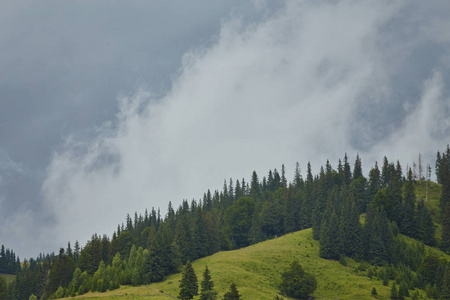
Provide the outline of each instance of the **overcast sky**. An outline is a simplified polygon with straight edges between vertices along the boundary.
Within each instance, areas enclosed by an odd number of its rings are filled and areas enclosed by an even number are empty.
[[[21,257],[35,257],[41,252],[51,252],[79,240],[83,246],[93,233],[111,235],[127,214],[160,207],[164,215],[169,201],[177,207],[183,199],[199,199],[207,189],[222,189],[223,179],[249,179],[254,169],[261,177],[284,163],[290,177],[297,160],[304,171],[309,160],[315,173],[329,159],[333,167],[347,153],[351,162],[360,154],[365,172],[385,155],[392,161],[399,159],[404,167],[418,160],[419,153],[433,168],[436,153],[450,143],[450,3],[445,1],[288,1],[172,1],[71,1],[6,1],[0,6],[0,243],[13,250]]]

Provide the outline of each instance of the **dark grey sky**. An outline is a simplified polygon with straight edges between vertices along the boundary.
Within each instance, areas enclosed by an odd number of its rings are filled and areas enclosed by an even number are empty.
[[[93,232],[110,234],[127,214],[155,206],[165,211],[168,201],[178,204],[184,198],[199,198],[207,188],[220,188],[224,178],[247,178],[254,169],[261,175],[283,163],[290,169],[298,162],[304,167],[309,160],[316,169],[329,158],[333,166],[347,152],[351,160],[359,151],[366,169],[383,156],[411,164],[421,152],[427,162],[433,163],[435,153],[450,142],[449,92],[450,64],[450,6],[447,1],[372,2],[368,1],[306,1],[269,4],[265,1],[194,1],[73,1],[11,1],[1,4],[0,21],[0,242],[23,257],[35,256],[40,252],[54,251],[77,238],[83,245]]]

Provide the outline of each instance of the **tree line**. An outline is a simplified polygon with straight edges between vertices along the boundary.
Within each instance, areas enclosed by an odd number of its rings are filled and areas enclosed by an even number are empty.
[[[323,258],[338,259],[343,256],[366,260],[376,265],[388,265],[396,262],[399,247],[396,238],[398,232],[415,238],[429,245],[439,247],[450,253],[450,181],[449,172],[450,150],[448,146],[442,155],[438,152],[436,164],[436,176],[442,185],[441,208],[442,213],[438,219],[442,225],[442,235],[440,241],[435,239],[435,227],[432,216],[423,201],[417,201],[414,191],[416,180],[409,168],[404,176],[400,163],[389,162],[385,156],[381,170],[376,162],[367,179],[363,174],[361,158],[357,155],[352,169],[346,154],[334,170],[328,160],[317,175],[312,175],[311,164],[307,163],[306,178],[303,178],[300,167],[297,162],[293,180],[288,183],[283,165],[280,173],[277,169],[271,170],[261,180],[255,171],[249,180],[224,181],[223,190],[207,191],[200,200],[183,201],[175,211],[170,201],[165,216],[153,208],[141,214],[127,215],[124,223],[118,225],[111,237],[94,234],[82,249],[77,241],[72,249],[70,242],[65,249],[61,248],[58,255],[53,254],[41,255],[35,259],[25,260],[14,282],[8,286],[8,299],[27,299],[33,294],[41,300],[57,296],[71,296],[93,291],[111,290],[125,284],[137,285],[160,281],[190,261],[224,250],[237,249],[288,233],[312,227],[314,236],[321,243],[320,254]],[[364,224],[360,222],[360,215],[365,215]]]
[[[0,273],[12,274],[16,274],[20,269],[20,260],[18,256],[16,258],[16,255],[13,250],[11,250],[2,245],[0,251]]]

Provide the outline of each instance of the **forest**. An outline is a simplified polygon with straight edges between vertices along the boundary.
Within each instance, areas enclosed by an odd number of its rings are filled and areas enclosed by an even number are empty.
[[[57,253],[40,254],[35,258],[26,259],[21,263],[13,251],[2,246],[0,254],[0,273],[16,274],[16,279],[8,284],[0,275],[0,299],[51,299],[79,295],[92,291],[104,292],[118,288],[122,285],[140,285],[163,280],[167,275],[180,271],[182,266],[197,259],[219,252],[245,247],[292,232],[312,227],[314,238],[320,242],[320,256],[325,259],[345,261],[346,257],[375,266],[384,266],[383,281],[393,279],[394,273],[401,278],[392,288],[392,299],[400,299],[409,295],[409,291],[418,288],[425,290],[431,298],[440,299],[450,298],[450,263],[444,259],[426,251],[424,244],[438,248],[450,255],[450,146],[442,152],[437,152],[434,171],[437,183],[430,182],[431,165],[423,166],[419,155],[419,163],[403,169],[399,162],[391,162],[385,156],[380,169],[377,163],[371,168],[367,178],[363,175],[361,158],[357,155],[352,167],[346,154],[334,169],[328,160],[317,175],[312,174],[310,162],[306,166],[306,178],[302,175],[300,164],[296,163],[294,178],[289,182],[285,175],[285,168],[271,170],[261,179],[256,172],[251,173],[251,180],[226,180],[221,191],[206,191],[200,200],[184,200],[176,210],[169,201],[167,211],[163,217],[160,210],[154,208],[133,216],[127,215],[125,221],[117,226],[111,236],[94,234],[84,246],[69,243]],[[415,187],[419,184],[437,184],[441,189],[438,211],[427,207],[426,199],[415,196]],[[414,244],[406,243],[402,234],[419,241]]]

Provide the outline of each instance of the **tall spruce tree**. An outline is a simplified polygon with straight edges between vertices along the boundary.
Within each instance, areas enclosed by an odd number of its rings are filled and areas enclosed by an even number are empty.
[[[214,284],[212,280],[210,272],[207,266],[205,266],[205,269],[203,275],[203,279],[201,283],[201,285],[200,300],[213,300],[217,299],[217,292],[214,291]]]
[[[376,162],[375,165],[371,170],[370,169],[369,176],[367,190],[367,198],[369,202],[369,204],[380,189],[381,189],[382,185],[380,171]]]
[[[362,164],[361,160],[359,156],[359,154],[357,154],[355,161],[353,175],[353,181],[361,176],[363,176],[362,171]]]
[[[352,176],[351,172],[350,163],[349,165],[347,154],[345,154],[344,158],[343,173],[343,177],[342,179],[344,184],[349,185],[351,181]]]
[[[417,222],[415,208],[415,201],[414,184],[412,176],[412,172],[410,168],[408,172],[408,177],[406,182],[404,185],[403,199],[404,199],[402,207],[402,220],[399,225],[401,232],[411,237],[417,237]]]
[[[420,200],[417,206],[417,239],[428,245],[433,246],[436,244],[435,232],[436,230],[430,211],[426,208],[423,200]]]
[[[402,193],[402,186],[401,179],[396,169],[391,164],[390,179],[389,184],[386,190],[387,192],[388,201],[384,209],[389,219],[396,222],[398,225],[402,220],[401,216],[402,200],[403,200]]]
[[[382,185],[386,186],[388,185],[390,181],[391,171],[390,165],[386,156],[385,156],[383,160],[383,164],[381,174]]]
[[[338,214],[334,210],[334,208],[332,208],[331,216],[329,220],[324,217],[321,225],[320,238],[320,257],[324,258],[333,259],[339,259],[340,255],[339,246],[341,244],[339,240],[340,237],[339,232],[339,221]]]
[[[191,261],[188,261],[185,266],[180,284],[180,291],[178,297],[179,299],[186,300],[193,299],[194,296],[198,295],[198,280],[194,270],[190,262]]]
[[[295,187],[298,188],[302,186],[303,184],[303,179],[302,179],[300,166],[298,162],[296,162],[296,164],[294,176],[294,182],[293,182]]]

